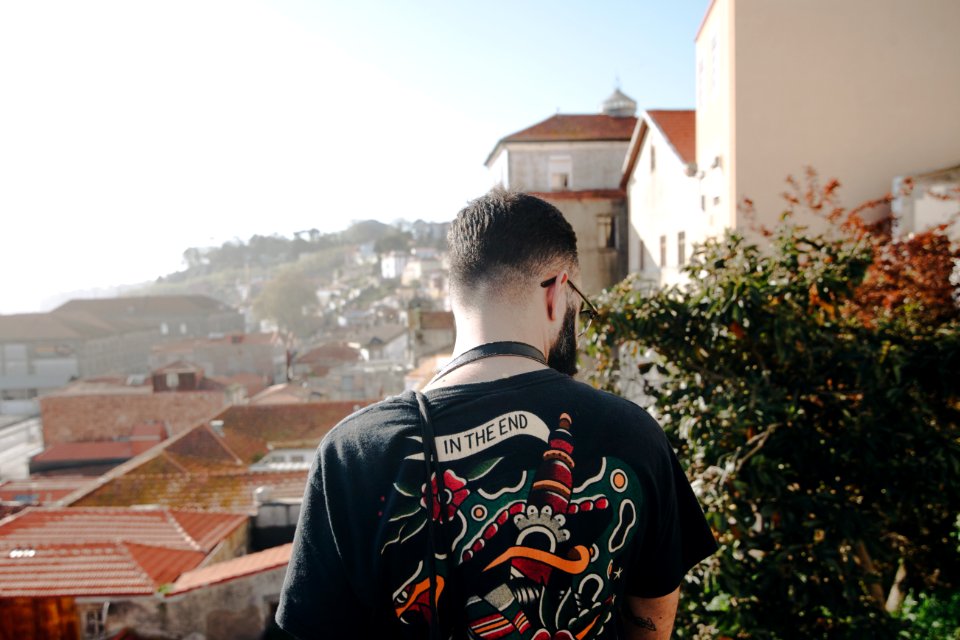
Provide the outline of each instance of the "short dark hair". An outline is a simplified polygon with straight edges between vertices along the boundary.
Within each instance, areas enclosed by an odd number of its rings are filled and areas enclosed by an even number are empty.
[[[450,289],[457,292],[475,289],[484,284],[495,282],[502,286],[501,292],[509,295],[523,283],[536,278],[545,268],[562,265],[578,266],[577,241],[573,228],[556,207],[541,199],[531,195],[496,187],[486,194],[472,201],[459,212],[448,233]]]

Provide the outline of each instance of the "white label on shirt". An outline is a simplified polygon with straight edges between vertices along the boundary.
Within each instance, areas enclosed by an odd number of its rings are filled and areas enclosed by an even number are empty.
[[[516,436],[535,437],[547,443],[550,431],[547,425],[535,414],[524,411],[516,411],[504,414],[479,426],[457,433],[438,437],[436,442],[439,460],[445,462],[462,459],[478,453]]]

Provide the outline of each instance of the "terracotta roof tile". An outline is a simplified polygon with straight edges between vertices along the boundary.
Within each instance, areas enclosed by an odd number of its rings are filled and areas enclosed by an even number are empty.
[[[28,479],[20,480],[11,480],[0,483],[0,501],[7,502],[25,502],[42,504],[56,501],[75,491],[80,488],[91,484],[92,480],[89,476],[34,476]]]
[[[248,513],[255,509],[253,493],[257,487],[266,486],[289,495],[302,496],[307,476],[307,471],[251,471],[248,467],[269,452],[271,445],[315,448],[324,435],[345,417],[369,402],[321,402],[283,405],[243,405],[230,407],[216,417],[223,422],[221,438],[204,422],[189,431],[157,445],[154,450],[105,474],[99,483],[66,498],[65,503],[83,506],[125,506],[149,504],[180,508],[216,509]]]
[[[562,141],[629,140],[637,120],[635,117],[618,117],[602,114],[557,114],[532,126],[504,137],[500,142],[541,141]]]
[[[8,550],[20,547],[56,546],[70,544],[88,544],[119,541],[184,550],[208,552],[230,533],[247,522],[247,517],[239,514],[177,511],[166,509],[92,508],[82,507],[61,508],[31,507],[0,523],[0,550]]]
[[[274,385],[266,389],[250,399],[250,405],[261,406],[292,404],[301,404],[310,402],[311,396],[311,390],[298,384],[288,383]],[[322,377],[327,374],[330,368],[314,366],[313,370],[316,375]]]
[[[63,595],[80,596],[148,595],[156,592],[160,585],[175,580],[179,574],[200,564],[206,555],[202,552],[179,550],[118,542],[90,543],[27,547],[5,550],[0,555],[0,597],[47,596]]]
[[[451,330],[455,329],[455,323],[453,313],[446,311],[425,311],[420,314],[420,328],[426,330]]]
[[[625,198],[625,191],[618,189],[590,189],[588,190],[554,191],[552,192],[530,192],[530,194],[545,200],[563,201],[566,200],[594,200],[621,199]]]
[[[238,405],[230,407],[220,414],[219,419],[223,420],[224,437],[229,447],[248,464],[253,463],[257,457],[269,452],[268,444],[274,442],[309,441],[315,446],[331,428],[353,412],[367,405],[370,401],[350,401],[346,402],[321,402],[285,405]]]
[[[173,582],[184,572],[195,568],[207,557],[203,551],[186,551],[127,542],[123,544],[132,557],[155,584],[164,584]]]
[[[148,595],[156,591],[156,586],[121,543],[100,543],[47,548],[15,549],[0,553],[0,597],[69,595],[78,596],[111,595]]]
[[[131,315],[168,314],[184,314],[207,313],[214,311],[235,311],[231,307],[208,296],[187,294],[187,295],[136,296],[90,299],[73,299],[56,308],[53,312],[74,311],[82,311],[105,317]]]
[[[286,566],[289,562],[292,548],[292,544],[287,544],[255,553],[185,572],[177,580],[167,595],[173,595],[203,587]]]
[[[639,121],[631,139],[631,143],[626,155],[620,184],[621,188],[625,188],[631,178],[649,129],[652,125],[660,130],[665,138],[682,162],[688,165],[696,162],[696,110],[651,110],[645,112]]]
[[[33,458],[33,462],[49,463],[54,462],[79,461],[90,462],[88,461],[115,460],[119,461],[131,459],[134,455],[131,442],[119,441],[102,441],[98,442],[71,442],[52,445]]]
[[[309,364],[333,362],[355,362],[360,360],[360,353],[358,349],[339,343],[329,343],[311,349],[301,355],[296,356],[295,362],[299,364]]]
[[[306,486],[308,470],[282,471],[252,471],[242,468],[231,472],[160,474],[127,474],[113,479],[77,499],[73,506],[131,506],[147,504],[183,509],[211,509],[248,514],[255,512],[254,490],[262,486],[270,486],[274,496],[301,497]]]

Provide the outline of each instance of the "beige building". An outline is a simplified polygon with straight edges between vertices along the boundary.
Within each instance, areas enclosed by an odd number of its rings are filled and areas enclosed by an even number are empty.
[[[696,113],[692,110],[650,110],[642,113],[634,131],[624,163],[621,187],[626,190],[629,215],[629,271],[640,275],[641,279],[652,287],[682,283],[681,269],[689,260],[695,245],[719,230],[708,221],[699,194],[699,181],[696,175],[695,152],[696,135],[695,126]]]
[[[623,162],[636,121],[636,103],[617,89],[602,105],[599,114],[559,114],[501,139],[485,161],[495,182],[511,189],[532,193],[549,201],[561,210],[577,234],[583,285],[586,292],[595,293],[617,282],[627,274],[627,223],[625,194],[620,187]]]
[[[750,225],[738,207],[747,197],[754,203],[759,223],[772,224],[783,210],[787,175],[801,176],[806,166],[814,168],[822,179],[837,178],[842,186],[838,195],[849,208],[889,193],[893,177],[927,172],[955,165],[960,157],[960,85],[958,81],[960,4],[954,0],[803,0],[713,0],[696,37],[696,161],[707,224],[743,230]],[[888,212],[882,209],[871,212],[877,217]]]

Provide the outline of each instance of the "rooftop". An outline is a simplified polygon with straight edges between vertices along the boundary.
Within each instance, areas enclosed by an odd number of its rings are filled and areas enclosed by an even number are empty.
[[[99,507],[95,508],[81,507],[60,508],[50,507],[30,507],[0,522],[0,558],[11,550],[82,544],[103,544],[121,542],[188,551],[210,552],[219,542],[247,523],[247,516],[239,514],[163,509],[138,509]]]
[[[688,164],[696,161],[696,110],[652,110],[647,112],[650,117],[658,126],[683,162]]]
[[[100,542],[10,549],[0,554],[0,597],[81,596],[149,595],[157,591],[159,586],[173,581],[183,572],[195,567],[202,562],[206,554],[200,551],[175,549],[121,542]]]
[[[505,144],[523,142],[550,142],[629,141],[637,120],[636,116],[616,116],[604,114],[556,114],[538,123],[509,135],[499,140],[485,162],[487,167],[498,154],[499,149]]]
[[[274,448],[289,447],[314,449],[327,432],[346,416],[368,403],[364,402],[322,402],[284,405],[241,405],[229,407],[215,418],[223,423],[218,428],[222,437],[205,422],[156,446],[148,452],[106,473],[99,482],[65,499],[66,503],[85,506],[155,504],[179,508],[216,509],[248,513],[255,508],[253,493],[259,486],[271,486],[274,493],[297,498],[302,496],[307,476],[307,470],[281,471],[254,471],[247,468]]]
[[[91,483],[91,478],[86,476],[36,476],[26,479],[0,482],[0,502],[24,502],[45,504],[54,502]]]
[[[214,584],[222,583],[242,577],[286,566],[289,562],[292,548],[292,544],[286,544],[259,552],[246,555],[223,562],[217,563],[183,573],[176,581],[167,595],[171,596]]]
[[[155,296],[136,296],[90,299],[73,299],[56,308],[53,313],[68,311],[80,311],[107,317],[195,314],[205,314],[213,312],[235,311],[233,308],[210,297],[202,295],[159,295]]]

